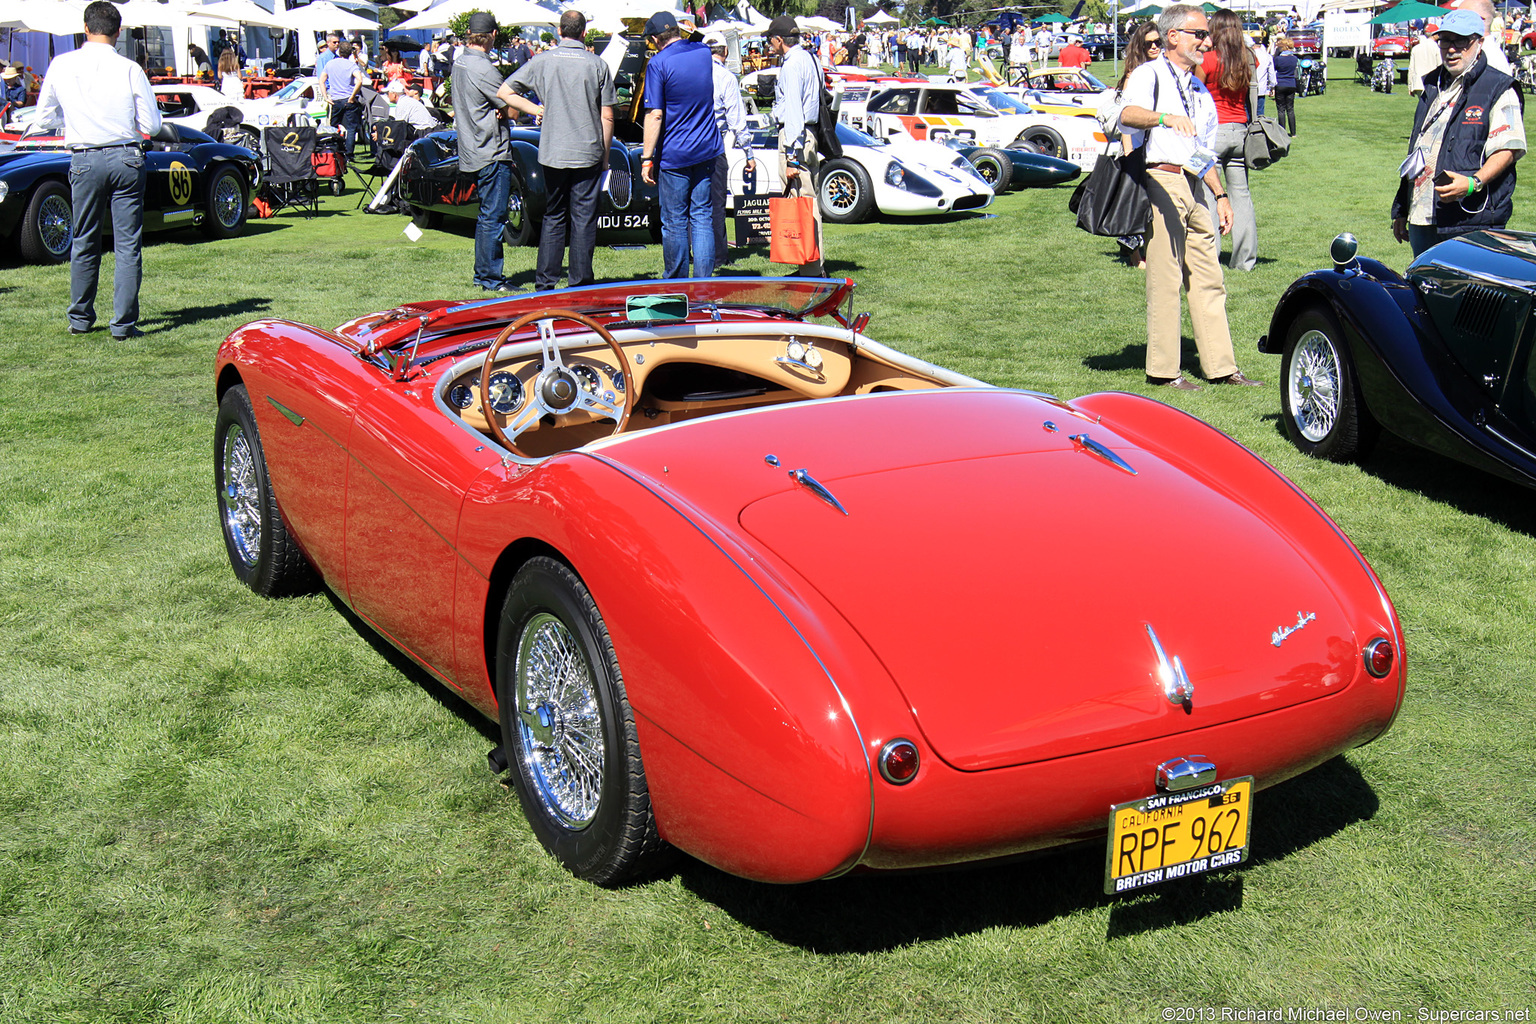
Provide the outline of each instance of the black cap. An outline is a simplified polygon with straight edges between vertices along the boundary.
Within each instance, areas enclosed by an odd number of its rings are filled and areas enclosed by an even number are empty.
[[[766,33],[767,37],[799,37],[800,29],[794,18],[788,15],[780,15],[771,20]]]
[[[493,14],[481,11],[471,15],[468,24],[468,32],[476,35],[493,34],[498,30],[497,20]]]
[[[665,11],[658,11],[649,18],[644,27],[643,36],[656,36],[665,31],[678,29],[677,22],[672,13]]]

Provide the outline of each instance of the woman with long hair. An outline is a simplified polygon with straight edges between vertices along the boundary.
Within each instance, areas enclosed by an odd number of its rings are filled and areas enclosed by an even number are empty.
[[[240,66],[237,54],[232,46],[223,50],[218,59],[217,69],[220,77],[220,92],[228,98],[239,100],[245,97],[244,85],[239,76]]]
[[[1162,55],[1160,31],[1155,21],[1150,19],[1133,23],[1127,30],[1128,41],[1124,57],[1124,71],[1116,87],[1117,117],[1119,100],[1131,72],[1137,67]],[[1119,237],[1123,257],[1127,263],[1140,269],[1145,269],[1144,235],[1138,234]],[[1136,129],[1121,129],[1120,138],[1123,152],[1128,155],[1144,143],[1144,132]]]
[[[1255,267],[1258,245],[1255,213],[1249,189],[1244,143],[1249,116],[1248,109],[1250,90],[1258,63],[1249,48],[1240,17],[1229,9],[1215,11],[1209,18],[1212,46],[1195,72],[1205,83],[1215,102],[1218,118],[1215,153],[1233,213],[1229,267],[1234,270],[1250,271]],[[1207,197],[1214,222],[1219,223],[1215,211],[1216,197]]]

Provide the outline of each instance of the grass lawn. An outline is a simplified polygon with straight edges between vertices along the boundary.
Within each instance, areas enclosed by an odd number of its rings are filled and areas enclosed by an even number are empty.
[[[1258,797],[1252,861],[1239,870],[1118,901],[1101,895],[1102,856],[1077,851],[1006,867],[780,888],[742,882],[693,861],[650,883],[611,892],[574,880],[545,856],[484,760],[494,733],[359,626],[328,596],[265,602],[239,587],[227,567],[212,493],[212,353],[229,330],[259,315],[329,325],[410,299],[469,296],[472,238],[465,227],[406,240],[403,219],[355,214],[350,193],[310,222],[291,214],[253,224],[245,239],[207,244],[189,232],[158,236],[146,247],[143,338],[125,344],[65,331],[66,268],[0,267],[0,765],[0,1022],[621,1021],[1134,1021],[1220,1019],[1221,1007],[1401,1012],[1536,1006],[1536,511],[1530,493],[1389,441],[1362,467],[1309,462],[1282,437],[1277,387],[1158,395],[1226,430],[1299,482],[1358,543],[1394,595],[1408,635],[1409,696],[1393,730],[1380,740]],[[1117,261],[1115,243],[1075,231],[1062,187],[1008,195],[982,216],[827,228],[830,273],[855,277],[873,337],[991,382],[1074,395],[1111,388],[1145,392],[1143,275]],[[1262,256],[1255,272],[1228,276],[1230,319],[1244,372],[1274,384],[1279,360],[1254,350],[1280,292],[1300,273],[1326,263],[1329,239],[1351,229],[1366,253],[1405,267],[1409,252],[1391,240],[1387,211],[1414,106],[1403,89],[1385,97],[1338,77],[1325,95],[1297,101],[1300,134],[1291,157],[1253,177]],[[598,251],[600,278],[656,277],[660,250]],[[1154,572],[1160,559],[1194,560],[1233,573],[1218,552],[1125,550],[1126,572]],[[1522,183],[1513,227],[1535,228],[1536,190]],[[530,284],[534,249],[511,253],[508,273]],[[741,273],[774,273],[759,251],[735,264]],[[923,546],[968,554],[940,531]]]

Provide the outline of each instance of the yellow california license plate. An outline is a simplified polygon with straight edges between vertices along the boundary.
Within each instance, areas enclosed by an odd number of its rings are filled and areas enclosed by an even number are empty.
[[[1111,808],[1105,887],[1105,893],[1116,894],[1241,863],[1248,857],[1250,813],[1253,788],[1253,777],[1243,777],[1176,793],[1164,793],[1115,806]]]

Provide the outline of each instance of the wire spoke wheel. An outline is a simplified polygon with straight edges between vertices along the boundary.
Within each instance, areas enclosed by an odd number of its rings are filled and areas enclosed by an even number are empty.
[[[230,427],[225,439],[223,465],[223,486],[219,495],[227,534],[236,555],[248,566],[256,565],[260,548],[261,517],[260,498],[253,454],[249,440],[240,426],[236,424]]]
[[[516,712],[524,767],[546,812],[569,829],[583,829],[595,819],[600,805],[605,760],[601,715],[595,694],[592,673],[578,641],[558,618],[547,612],[533,616],[523,630],[517,657]]]
[[[1300,337],[1287,381],[1296,425],[1303,437],[1315,443],[1321,441],[1332,431],[1337,420],[1341,384],[1339,356],[1330,339],[1320,331],[1312,330]]]
[[[41,240],[51,254],[61,258],[68,254],[72,241],[72,211],[69,199],[61,195],[50,195],[41,204],[38,222],[38,230]]]

